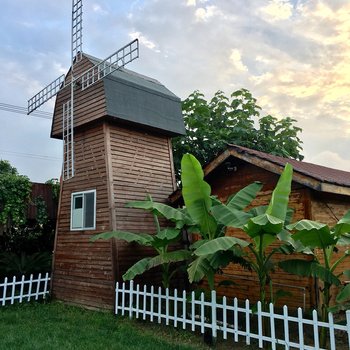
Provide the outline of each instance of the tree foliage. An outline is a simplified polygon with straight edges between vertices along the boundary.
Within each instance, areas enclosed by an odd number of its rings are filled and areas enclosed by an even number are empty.
[[[31,184],[29,178],[23,175],[19,175],[16,168],[12,167],[8,161],[4,160],[0,160],[0,224],[5,225],[8,229],[13,225],[17,226],[25,223],[26,219],[26,211],[31,191]]]
[[[208,102],[200,91],[195,91],[184,101],[182,106],[185,125],[187,134],[173,139],[174,164],[178,172],[183,154],[191,152],[202,164],[206,164],[226,148],[227,143],[235,144],[276,155],[303,160],[301,142],[299,135],[302,129],[294,125],[296,120],[289,117],[279,119],[270,115],[262,117],[260,114],[261,108],[256,104],[256,100],[248,90],[242,89],[233,92],[229,98],[221,91],[216,92],[213,98]]]

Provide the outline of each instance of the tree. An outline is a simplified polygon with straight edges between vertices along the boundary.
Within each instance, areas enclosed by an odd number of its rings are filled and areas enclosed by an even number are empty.
[[[3,230],[6,231],[10,229],[13,225],[16,226],[23,225],[26,220],[26,212],[30,194],[31,192],[31,184],[29,178],[23,175],[19,175],[16,168],[12,167],[8,161],[4,160],[0,160],[0,224],[3,225]]]
[[[242,88],[232,93],[229,99],[222,91],[216,92],[214,96],[209,102],[204,99],[204,95],[198,91],[194,91],[183,103],[182,107],[186,130],[186,134],[173,139],[174,164],[178,176],[182,156],[186,153],[191,153],[198,159],[201,164],[206,164],[220,153],[227,147],[227,142],[276,155],[303,160],[301,142],[298,135],[303,130],[295,125],[296,120],[288,117],[279,119],[270,115],[260,117],[261,108],[256,104],[256,100],[248,90]]]

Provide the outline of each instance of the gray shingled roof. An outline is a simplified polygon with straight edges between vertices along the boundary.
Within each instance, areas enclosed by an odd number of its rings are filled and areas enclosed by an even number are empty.
[[[105,92],[107,115],[123,121],[129,122],[156,129],[160,131],[173,135],[185,134],[185,128],[182,115],[181,100],[163,85],[159,81],[124,68],[120,68],[103,79]],[[86,54],[84,54],[94,65],[100,63],[101,60]]]

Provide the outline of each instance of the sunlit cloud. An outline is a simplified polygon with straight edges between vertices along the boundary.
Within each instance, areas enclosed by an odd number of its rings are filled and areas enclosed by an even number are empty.
[[[293,12],[293,7],[291,3],[287,0],[270,0],[268,5],[260,9],[261,13],[269,20],[274,21],[286,20],[290,18],[292,16]]]

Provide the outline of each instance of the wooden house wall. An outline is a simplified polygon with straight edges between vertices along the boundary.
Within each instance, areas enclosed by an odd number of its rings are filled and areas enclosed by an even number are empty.
[[[331,227],[335,225],[345,214],[346,212],[350,210],[350,198],[346,196],[332,194],[320,193],[314,192],[311,199],[311,211],[313,220],[323,223],[327,224]],[[341,263],[336,267],[335,274],[341,273],[345,270],[350,269],[350,258],[347,258]],[[343,253],[350,248],[349,246],[341,246],[343,247],[338,247],[339,251],[333,254],[332,264],[341,256],[345,254]],[[331,302],[333,303],[338,292],[338,288],[333,288],[331,294],[332,295]],[[318,255],[321,261],[323,261],[322,257],[323,255],[321,250]],[[341,280],[345,281],[344,276],[340,276]]]
[[[126,203],[133,200],[144,200],[147,194],[151,195],[154,201],[161,202],[166,202],[169,194],[175,190],[175,181],[170,140],[168,137],[157,134],[148,133],[141,130],[132,130],[111,124],[109,124],[109,136],[106,141],[110,143],[109,165],[111,173],[110,189],[113,215],[112,214],[113,227],[118,230],[122,230],[134,232],[155,233],[155,227],[152,215],[146,211],[125,207]],[[114,244],[114,250],[115,272],[117,280],[121,280],[123,275],[130,266],[140,259],[153,253],[152,249],[146,249],[135,244],[129,244],[123,241],[117,240]],[[159,282],[159,277],[153,271],[142,276],[142,279],[136,279],[137,282],[152,281]]]
[[[111,241],[98,241],[91,244],[89,240],[92,234],[105,231],[110,229],[110,214],[108,196],[107,169],[105,146],[105,128],[102,123],[89,129],[82,130],[75,135],[75,176],[71,179],[64,181],[62,187],[54,255],[53,278],[53,293],[54,297],[71,303],[83,305],[89,307],[112,308],[114,300],[113,289],[114,277],[112,267],[112,254]],[[71,193],[83,191],[96,189],[96,230],[70,231]]]
[[[233,163],[237,170],[233,173],[226,170],[225,164],[221,165],[212,173],[208,175],[207,180],[210,184],[212,188],[212,193],[219,196],[220,200],[226,201],[229,195],[235,193],[247,185],[255,181],[261,181],[264,185],[262,190],[252,204],[254,206],[267,205],[270,200],[272,192],[278,180],[279,176],[274,174],[259,167],[252,165],[241,160],[235,159]],[[247,270],[236,264],[232,264],[223,270],[223,274],[216,276],[216,282],[218,283],[223,280],[230,280],[237,285],[226,287],[220,287],[218,290],[220,294],[238,298],[242,300],[249,298],[252,303],[259,299],[259,289],[258,280],[255,274]],[[281,289],[292,293],[293,298],[281,299],[278,304],[282,305],[288,302],[288,305],[295,307],[303,306],[305,297],[306,307],[315,306],[314,281],[309,278],[303,278],[285,273],[277,269],[272,275],[274,286],[274,291]],[[298,220],[310,216],[309,199],[309,191],[294,183],[293,186],[289,204],[295,211],[293,221]],[[243,239],[248,239],[248,235],[241,230],[235,229],[229,229],[227,233]],[[275,255],[275,260],[285,257]],[[269,291],[267,287],[266,291],[268,296]]]
[[[106,115],[106,104],[104,92],[104,85],[102,80],[83,91],[77,83],[74,89],[74,126],[78,127],[102,117]],[[63,104],[69,100],[71,95],[71,89],[69,85],[57,95],[54,112],[54,118],[51,131],[51,136],[55,138],[62,138],[62,126]],[[74,74],[77,76],[86,70],[92,67],[94,65],[84,56],[81,61],[74,66]],[[70,82],[70,70],[66,77],[66,82]]]
[[[37,215],[37,208],[33,201],[38,197],[42,198],[44,201],[46,206],[48,218],[51,220],[56,220],[57,214],[57,201],[53,198],[52,187],[50,184],[38,183],[32,183],[32,188],[30,197],[32,202],[29,206],[27,210],[27,218],[31,220],[35,220]]]

